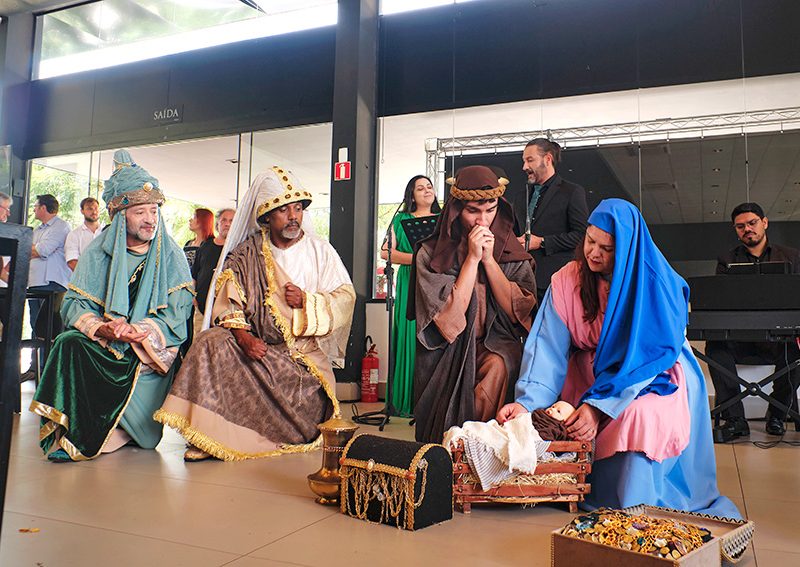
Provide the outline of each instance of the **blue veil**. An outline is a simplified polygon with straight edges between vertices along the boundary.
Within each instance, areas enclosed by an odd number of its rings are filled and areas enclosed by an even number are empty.
[[[650,380],[640,392],[639,396],[650,392],[666,396],[678,388],[670,382],[666,371],[673,367],[682,349],[688,316],[689,289],[687,284],[672,268],[654,243],[639,210],[629,202],[619,199],[608,199],[602,201],[589,217],[589,223],[613,235],[615,239],[615,261],[608,302],[594,361],[595,382],[580,400],[613,398],[626,388]]]

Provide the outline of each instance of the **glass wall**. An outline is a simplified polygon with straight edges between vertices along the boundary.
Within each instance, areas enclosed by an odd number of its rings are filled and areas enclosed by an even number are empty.
[[[27,225],[34,227],[40,223],[33,217],[33,206],[38,195],[52,194],[59,201],[59,216],[74,227],[79,225],[83,220],[80,211],[79,203],[84,198],[92,194],[90,179],[92,153],[82,153],[34,160],[30,163],[29,182],[29,194],[27,216]]]
[[[316,235],[329,240],[330,193],[332,170],[330,160],[332,141],[332,123],[325,123],[306,126],[265,131],[253,133],[249,159],[250,163],[251,178],[275,165],[278,165],[293,172],[303,186],[312,193],[314,199],[305,214],[311,216]],[[243,156],[243,160],[247,161],[247,156]]]
[[[794,93],[800,92],[800,73],[749,77],[745,71],[756,50],[745,41],[748,28],[739,7],[722,3],[693,7],[695,21],[722,21],[715,33],[720,34],[717,51],[699,53],[697,61],[663,62],[674,59],[642,14],[633,14],[629,34],[613,34],[617,43],[561,45],[555,36],[603,25],[595,11],[573,12],[565,28],[547,29],[537,24],[568,8],[558,3],[522,3],[505,33],[528,27],[531,37],[531,52],[491,62],[496,66],[513,65],[523,84],[530,84],[530,100],[387,117],[379,126],[375,294],[384,294],[383,263],[378,250],[407,180],[419,172],[429,174],[441,199],[449,189],[443,181],[461,167],[477,163],[502,167],[510,180],[507,195],[526,190],[521,158],[526,141],[541,136],[559,142],[563,149],[558,171],[562,176],[585,187],[590,210],[604,198],[617,197],[636,203],[670,262],[685,276],[713,273],[717,256],[737,244],[729,213],[739,203],[756,200],[769,215],[771,238],[790,246],[800,246],[800,106]],[[476,85],[470,72],[487,61],[470,50],[487,48],[471,46],[455,8],[450,26],[437,29],[438,36],[453,38],[450,65],[436,60],[441,82],[426,84],[430,90],[450,81],[453,106],[484,88],[502,95],[517,86],[504,84]],[[740,74],[736,79],[702,82],[697,78],[710,75],[702,66],[711,59],[728,76]],[[388,93],[397,106],[405,95],[412,101],[425,71],[418,71],[404,94]],[[581,85],[610,92],[561,97],[559,91],[576,92]],[[620,18],[630,5],[610,6],[601,20]],[[548,57],[548,47],[560,44],[559,57]],[[686,83],[660,87],[651,85],[682,80]],[[615,81],[638,87],[615,88]],[[657,66],[665,76],[652,76]],[[687,34],[701,34],[700,30],[686,30]]]
[[[236,208],[239,199],[248,188],[253,177],[277,164],[292,171],[315,198],[308,210],[316,234],[328,240],[330,207],[329,192],[331,172],[328,163],[332,137],[332,125],[328,123],[301,127],[129,148],[134,160],[156,178],[167,199],[161,210],[169,232],[180,246],[195,237],[189,229],[189,221],[198,206],[217,211],[223,208]],[[32,226],[39,225],[33,216],[32,208],[37,195],[52,193],[60,203],[59,215],[74,228],[83,222],[79,207],[80,200],[88,196],[98,198],[103,206],[102,196],[103,184],[113,171],[113,154],[117,147],[101,151],[36,159],[31,161],[27,223]],[[101,222],[108,222],[107,212],[102,210]]]

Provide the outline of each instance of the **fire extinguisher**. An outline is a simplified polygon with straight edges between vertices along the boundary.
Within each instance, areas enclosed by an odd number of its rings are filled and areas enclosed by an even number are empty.
[[[379,359],[376,347],[370,336],[366,336],[366,354],[362,360],[361,371],[361,402],[378,402]]]

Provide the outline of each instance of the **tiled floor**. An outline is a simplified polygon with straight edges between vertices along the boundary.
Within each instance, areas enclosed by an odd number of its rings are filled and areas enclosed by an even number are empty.
[[[306,475],[320,468],[320,452],[240,463],[207,462],[187,464],[182,461],[183,440],[170,430],[156,452],[127,448],[87,463],[53,464],[43,459],[37,445],[38,422],[27,412],[16,419],[0,554],[2,567],[187,566],[264,567],[282,565],[334,566],[383,565],[550,565],[549,533],[571,519],[565,506],[509,506],[475,507],[471,515],[456,514],[453,521],[414,532],[367,524],[339,514],[337,509],[315,505],[306,483]],[[784,444],[764,451],[748,442],[716,447],[720,487],[757,526],[754,544],[740,565],[748,567],[800,565],[797,511],[800,507],[800,448]],[[393,437],[412,438],[412,429],[405,420],[394,418],[384,433]],[[751,440],[767,440],[762,424],[754,423]],[[800,433],[789,432],[785,440],[800,442]],[[26,404],[31,400],[32,386],[26,386]],[[20,528],[39,528],[35,533],[20,532]],[[360,430],[376,433],[378,428],[364,427]]]

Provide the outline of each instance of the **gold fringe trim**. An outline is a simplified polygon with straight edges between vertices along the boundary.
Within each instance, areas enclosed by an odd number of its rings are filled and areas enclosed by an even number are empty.
[[[73,291],[79,295],[88,299],[92,301],[105,308],[105,302],[101,300],[93,295],[85,291],[70,283],[68,285],[68,289]]]
[[[307,444],[295,445],[284,444],[275,450],[258,453],[248,453],[239,451],[226,446],[193,427],[188,419],[182,415],[160,409],[153,414],[153,419],[176,430],[192,445],[221,460],[230,462],[277,456],[288,454],[312,452],[322,446],[322,436],[320,435],[313,441]]]
[[[238,281],[232,269],[228,268],[219,273],[215,286],[215,295],[218,294],[222,287],[229,281],[231,281],[240,297],[242,304],[246,306],[247,300],[246,295],[241,285]]]
[[[268,291],[265,295],[264,305],[268,307],[275,323],[282,334],[293,359],[303,364],[313,376],[318,381],[333,405],[333,417],[341,417],[340,405],[333,389],[313,362],[303,354],[294,350],[294,336],[290,325],[280,312],[273,296],[278,289],[274,273],[274,262],[269,245],[269,235],[266,227],[261,227],[262,239],[262,253],[264,257],[268,287]]]

